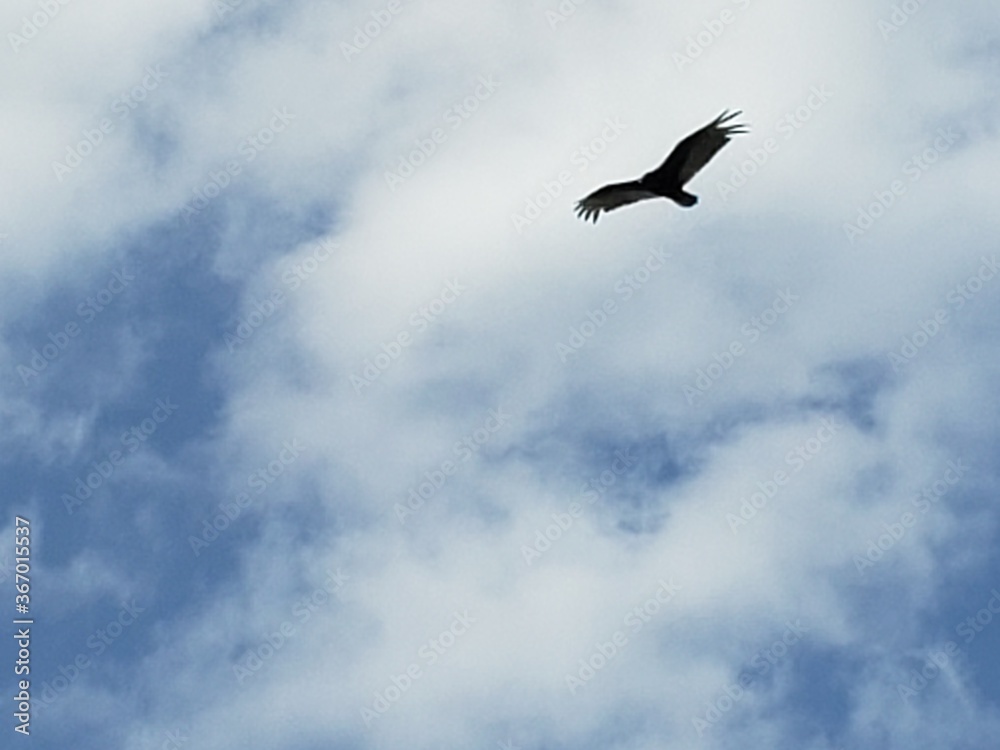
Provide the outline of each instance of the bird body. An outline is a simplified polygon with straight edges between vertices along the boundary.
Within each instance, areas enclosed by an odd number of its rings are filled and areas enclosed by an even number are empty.
[[[684,191],[683,187],[729,140],[731,136],[748,132],[742,124],[724,125],[741,112],[724,112],[712,122],[684,139],[674,148],[660,167],[633,181],[610,184],[600,188],[578,202],[576,206],[577,214],[585,220],[591,219],[596,223],[601,211],[607,211],[642,200],[661,197],[670,199],[684,207],[694,206],[698,200],[697,196]]]

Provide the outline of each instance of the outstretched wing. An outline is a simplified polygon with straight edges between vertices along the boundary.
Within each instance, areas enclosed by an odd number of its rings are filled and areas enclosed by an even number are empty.
[[[576,214],[586,220],[592,219],[596,223],[601,211],[609,211],[624,205],[647,199],[658,197],[655,193],[643,188],[637,180],[630,182],[609,184],[595,191],[581,200],[576,205]]]
[[[704,167],[721,148],[729,141],[731,136],[747,132],[744,124],[723,125],[742,112],[740,111],[730,113],[726,110],[712,122],[684,139],[674,148],[661,166],[643,176],[642,183],[668,192],[679,189]]]

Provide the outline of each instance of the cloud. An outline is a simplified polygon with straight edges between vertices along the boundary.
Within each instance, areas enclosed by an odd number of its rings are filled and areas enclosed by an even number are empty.
[[[996,642],[992,621],[966,643],[955,627],[987,606],[995,581],[995,263],[995,76],[987,57],[997,24],[986,3],[765,7],[739,0],[693,9],[546,1],[530,8],[245,2],[91,6],[24,2],[4,12],[3,27],[27,40],[13,48],[3,241],[9,508],[46,530],[31,553],[40,628],[51,627],[59,646],[35,651],[36,736],[53,748],[71,738],[98,746],[313,746],[727,747],[738,740],[782,747],[985,746],[996,730],[998,682],[983,668]],[[679,139],[727,108],[742,108],[751,127],[689,184],[702,200],[693,212],[650,201],[584,225],[570,206],[598,185],[648,172]],[[136,425],[146,440],[70,515],[58,498],[102,466]],[[97,655],[87,642],[133,599],[148,609]],[[37,353],[48,363],[27,381],[17,370]],[[94,660],[71,680],[64,675],[81,652]],[[179,406],[166,420],[154,417],[159,398]]]

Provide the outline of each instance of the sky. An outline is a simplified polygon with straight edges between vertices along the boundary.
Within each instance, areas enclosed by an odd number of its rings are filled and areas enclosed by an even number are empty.
[[[499,3],[13,0],[2,8],[5,125],[0,242],[2,468],[0,578],[5,624],[3,729],[13,747],[151,750],[155,748],[669,750],[989,749],[1000,732],[1000,565],[998,415],[1000,24],[993,2],[724,0],[658,6],[626,0]],[[633,179],[658,165],[676,142],[728,108],[747,126],[687,186],[697,207],[650,200],[583,222],[572,205],[603,183]]]

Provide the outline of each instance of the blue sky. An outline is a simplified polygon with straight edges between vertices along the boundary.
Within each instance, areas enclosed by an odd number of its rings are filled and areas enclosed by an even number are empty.
[[[840,3],[834,8],[737,0],[674,8],[626,2],[504,4],[202,1],[82,4],[18,0],[0,12],[6,48],[3,210],[0,214],[4,445],[0,580],[15,637],[15,517],[30,521],[30,674],[16,677],[17,638],[2,649],[8,700],[30,678],[30,736],[17,736],[10,700],[2,732],[35,748],[576,748],[991,749],[1000,730],[1000,565],[997,496],[998,261],[997,22],[992,3]],[[750,125],[687,186],[701,199],[694,210],[652,200],[583,223],[572,204],[604,183],[634,178],[660,163],[673,144],[729,107]]]

